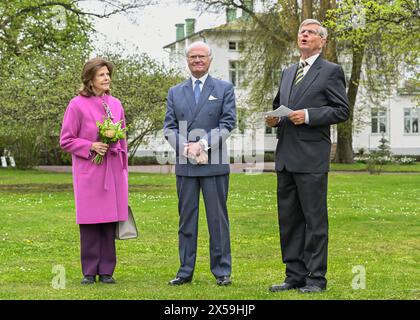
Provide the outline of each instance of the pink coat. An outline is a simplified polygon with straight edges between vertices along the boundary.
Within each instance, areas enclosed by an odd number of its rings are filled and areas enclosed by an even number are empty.
[[[98,129],[96,125],[96,121],[102,122],[106,113],[101,98],[107,103],[116,122],[123,120],[123,127],[125,127],[124,111],[120,101],[112,96],[96,97],[89,97],[77,96],[71,100],[65,112],[60,137],[60,148],[72,154],[72,168],[77,224],[91,224],[121,221],[127,220],[128,210],[128,169],[127,144],[126,140],[121,140],[117,143],[111,145],[106,154],[102,163],[98,165],[91,162],[92,158],[97,154],[89,152],[93,142],[98,141]]]

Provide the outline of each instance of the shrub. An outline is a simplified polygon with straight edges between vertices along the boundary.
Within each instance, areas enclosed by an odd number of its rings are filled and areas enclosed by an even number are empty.
[[[404,165],[411,165],[415,163],[416,162],[416,158],[415,157],[403,156],[404,157],[400,157],[397,161],[397,163]]]
[[[383,165],[386,164],[391,163],[393,160],[392,153],[391,153],[388,140],[386,139],[384,135],[383,134],[380,140],[380,145],[378,146],[378,150],[371,152],[368,157],[367,164],[367,170],[368,170],[370,174],[380,174],[382,170]]]

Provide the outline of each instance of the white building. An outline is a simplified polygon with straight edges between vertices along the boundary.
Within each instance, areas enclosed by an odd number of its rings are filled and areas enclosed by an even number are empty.
[[[361,149],[368,150],[376,149],[383,134],[389,142],[393,154],[420,155],[420,132],[419,128],[420,108],[416,108],[415,95],[404,92],[404,89],[399,89],[394,95],[386,100],[382,106],[372,106],[367,103],[356,103],[355,120],[353,139],[353,148],[356,153]],[[210,69],[210,74],[214,77],[230,81],[234,84],[238,110],[242,109],[247,107],[244,101],[248,91],[240,87],[243,74],[240,63],[241,59],[239,49],[243,43],[241,30],[236,25],[245,19],[236,19],[236,10],[229,8],[226,12],[227,23],[218,27],[195,32],[195,19],[186,19],[184,23],[176,24],[176,40],[163,48],[168,52],[171,67],[179,69],[188,77],[188,69],[186,64],[185,49],[190,43],[197,41],[203,41],[209,44],[213,53],[213,59]],[[249,128],[241,131],[236,129],[230,139],[231,156],[237,157],[242,155],[264,154],[264,151],[274,151],[276,144],[275,131],[270,129],[266,130],[262,114],[255,114],[253,119],[247,118]],[[162,137],[156,140],[150,139],[150,144],[139,152],[143,154],[153,154],[152,150],[171,151],[169,145],[162,142]],[[332,132],[332,142],[336,141],[336,134],[334,126]],[[239,118],[242,113],[238,112],[239,122],[244,120]],[[412,91],[418,93],[418,88]],[[403,82],[401,88],[406,87]],[[364,98],[358,98],[358,102]]]

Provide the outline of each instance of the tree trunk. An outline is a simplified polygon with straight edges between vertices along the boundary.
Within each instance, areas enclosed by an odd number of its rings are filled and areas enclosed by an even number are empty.
[[[312,0],[303,0],[302,7],[302,21],[306,19],[312,19],[313,17],[313,9]]]
[[[353,158],[352,137],[354,106],[355,106],[358,89],[361,75],[362,64],[364,55],[364,49],[354,44],[353,43],[352,65],[352,69],[350,81],[349,81],[347,94],[349,102],[350,114],[349,120],[344,123],[338,124],[337,129],[337,148],[335,157],[334,162],[343,163],[353,163]]]

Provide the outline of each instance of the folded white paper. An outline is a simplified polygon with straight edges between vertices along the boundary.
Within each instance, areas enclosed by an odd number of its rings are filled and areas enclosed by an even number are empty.
[[[287,116],[289,113],[293,111],[293,110],[290,109],[283,105],[280,106],[280,107],[272,111],[264,113],[264,116],[277,117]]]

